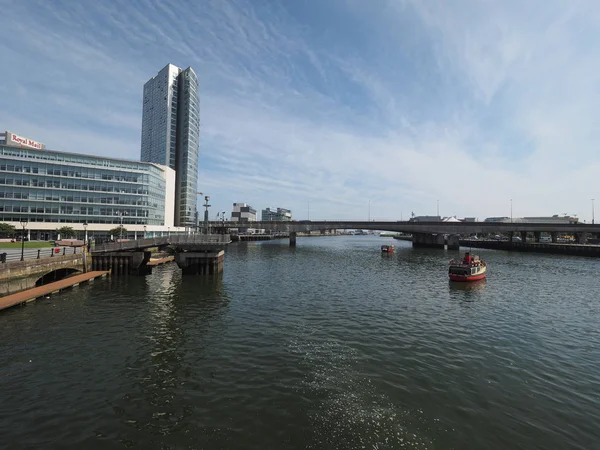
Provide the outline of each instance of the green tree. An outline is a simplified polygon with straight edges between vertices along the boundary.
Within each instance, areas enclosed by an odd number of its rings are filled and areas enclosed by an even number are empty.
[[[72,227],[66,226],[64,226],[60,228],[56,232],[60,234],[61,239],[67,239],[71,238],[75,236],[75,231]]]
[[[5,223],[0,223],[0,237],[11,237],[15,235],[16,231],[15,227],[12,225]]]
[[[113,236],[115,238],[119,238],[121,235],[122,234],[124,238],[127,233],[127,229],[123,227],[119,226],[109,230],[109,234]]]

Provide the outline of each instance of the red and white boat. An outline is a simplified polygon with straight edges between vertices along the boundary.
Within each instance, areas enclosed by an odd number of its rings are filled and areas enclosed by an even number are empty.
[[[449,268],[449,279],[452,281],[466,282],[467,281],[478,281],[486,278],[486,269],[487,271],[486,263],[477,256],[473,256],[466,252],[464,258],[457,260],[451,260]]]
[[[395,249],[394,245],[389,244],[385,244],[381,246],[381,251],[384,253],[393,253]]]

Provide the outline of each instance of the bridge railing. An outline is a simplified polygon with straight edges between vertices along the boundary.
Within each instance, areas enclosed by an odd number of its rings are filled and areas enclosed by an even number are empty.
[[[230,235],[226,234],[212,235],[191,234],[189,235],[175,235],[159,237],[141,239],[118,242],[99,244],[93,247],[91,251],[98,252],[124,251],[172,245],[217,245],[221,244],[225,245],[231,242]]]
[[[23,260],[38,259],[64,255],[78,254],[82,253],[83,249],[82,247],[50,247],[52,248],[26,249],[23,252]],[[15,261],[21,261],[21,249],[12,248],[10,249],[0,249],[0,264]]]

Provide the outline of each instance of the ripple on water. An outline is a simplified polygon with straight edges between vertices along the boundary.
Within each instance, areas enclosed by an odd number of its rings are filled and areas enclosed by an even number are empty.
[[[359,354],[352,348],[336,341],[313,340],[300,337],[289,341],[289,351],[300,359],[302,365],[307,366],[307,372],[300,389],[303,394],[310,398],[316,399],[310,410],[310,417],[313,430],[313,436],[307,448],[354,449],[416,448],[431,449],[433,441],[427,434],[427,427],[421,411],[409,411],[394,403],[385,395],[380,392],[371,379],[358,371]]]

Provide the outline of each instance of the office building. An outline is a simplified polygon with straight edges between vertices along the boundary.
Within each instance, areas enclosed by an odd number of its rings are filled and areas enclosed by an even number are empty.
[[[231,221],[238,222],[255,222],[257,218],[256,217],[256,210],[247,204],[238,202],[239,203],[233,203],[233,206],[231,216]]]
[[[262,210],[261,219],[263,221],[292,221],[292,214],[290,210],[282,208],[266,208]]]
[[[169,63],[154,77],[145,83],[143,91],[143,110],[141,140],[141,160],[169,167],[175,171],[175,226],[192,226],[195,222],[197,203],[196,199],[198,179],[199,114],[198,78],[191,66],[184,70]]]
[[[21,229],[20,221],[26,220],[31,239],[51,240],[56,238],[55,231],[62,226],[70,226],[80,231],[85,222],[87,230],[107,237],[107,231],[122,223],[128,230],[137,233],[150,231],[159,233],[171,229],[176,232],[173,218],[175,191],[175,173],[171,168],[152,163],[124,160],[55,151],[0,145],[0,222],[8,222]]]

